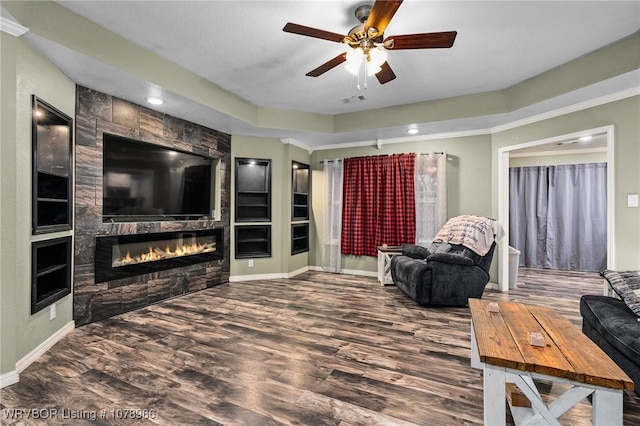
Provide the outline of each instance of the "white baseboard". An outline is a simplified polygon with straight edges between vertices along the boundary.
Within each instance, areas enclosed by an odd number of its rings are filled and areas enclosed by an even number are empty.
[[[17,373],[21,373],[23,371],[42,355],[47,352],[50,348],[63,338],[69,333],[75,329],[75,321],[70,321],[34,349],[32,351],[16,362],[16,369]]]
[[[15,370],[0,375],[0,389],[13,384],[19,382],[19,374],[32,364],[36,360],[50,349],[54,345],[69,333],[75,329],[75,321],[70,321],[25,356],[16,362],[15,366]]]
[[[261,280],[278,279],[287,278],[287,274],[283,273],[273,273],[269,274],[265,274],[247,275],[229,276],[229,282],[237,282],[246,281]]]
[[[5,387],[16,383],[19,382],[19,376],[18,371],[14,370],[0,375],[0,389],[4,388]]]
[[[352,270],[350,269],[342,269],[340,273],[340,274],[344,274],[362,276],[373,277],[377,277],[378,275],[377,271]],[[309,270],[323,272],[325,272],[323,268],[320,266],[309,266]]]
[[[486,286],[486,288],[488,288],[492,290],[500,291],[499,285],[500,284],[496,283],[489,282]]]
[[[307,266],[291,272],[290,271],[287,275],[287,278],[291,278],[301,274],[305,272],[309,271],[309,267]]]
[[[309,270],[309,267],[304,267],[297,270],[287,273],[255,274],[257,275],[247,275],[229,276],[229,282],[235,282],[248,281],[259,280],[280,279],[284,279],[291,278],[295,276],[305,272]]]
[[[291,278],[307,271],[315,271],[324,272],[323,268],[318,266],[309,266],[287,273],[278,273],[254,275],[247,275],[229,276],[229,282],[234,282],[258,280],[281,279]],[[378,277],[377,272],[373,271],[343,269],[340,273],[343,274],[372,277]]]

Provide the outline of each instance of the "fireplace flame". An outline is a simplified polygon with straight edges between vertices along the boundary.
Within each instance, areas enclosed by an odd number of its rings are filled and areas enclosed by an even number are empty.
[[[195,243],[188,245],[177,246],[172,251],[168,245],[164,251],[157,247],[149,246],[148,251],[132,257],[129,251],[125,256],[114,260],[112,266],[116,267],[161,260],[169,259],[184,256],[212,252],[216,250],[216,244],[215,243],[204,243],[206,244]]]

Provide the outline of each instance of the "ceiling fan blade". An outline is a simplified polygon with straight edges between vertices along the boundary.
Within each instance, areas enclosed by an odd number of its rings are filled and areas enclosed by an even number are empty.
[[[336,42],[342,42],[345,36],[340,34],[330,32],[314,28],[292,23],[288,23],[284,26],[283,31],[300,35],[316,38],[323,39]]]
[[[364,31],[368,31],[371,26],[377,30],[377,35],[382,35],[387,27],[392,18],[402,3],[402,0],[396,1],[376,0],[371,10],[368,18],[364,26]]]
[[[306,76],[317,77],[346,61],[346,53],[341,53],[341,54],[330,60],[313,70],[307,73]]]
[[[396,76],[389,65],[388,62],[384,62],[381,67],[381,71],[376,74],[376,76],[380,84],[384,84],[396,78]]]
[[[457,33],[456,31],[450,31],[448,32],[439,32],[407,35],[391,36],[384,40],[385,45],[389,41],[393,40],[393,46],[386,47],[390,50],[413,49],[446,48],[450,48],[454,43]]]

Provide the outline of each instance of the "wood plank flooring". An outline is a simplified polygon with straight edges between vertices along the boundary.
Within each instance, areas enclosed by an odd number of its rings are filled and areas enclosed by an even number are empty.
[[[394,286],[380,287],[374,278],[308,272],[291,279],[230,283],[167,301],[74,330],[21,374],[21,381],[0,391],[1,424],[119,424],[330,425],[442,425],[483,424],[482,372],[470,368],[470,320],[468,308],[428,308],[417,305]],[[579,327],[581,323],[578,307],[580,294],[601,294],[602,279],[595,274],[521,270],[518,289],[505,294],[486,289],[485,299],[517,301],[554,307]],[[587,399],[560,418],[563,424],[590,425],[590,406]],[[640,398],[632,393],[624,393],[624,424],[640,424]],[[48,419],[26,419],[29,409],[58,411]],[[546,398],[553,398],[562,388],[541,383]],[[22,409],[23,419],[9,418],[10,409]],[[126,414],[144,417],[138,420],[120,418]]]

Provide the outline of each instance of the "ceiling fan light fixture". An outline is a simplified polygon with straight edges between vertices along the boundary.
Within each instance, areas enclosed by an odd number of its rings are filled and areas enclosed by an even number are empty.
[[[376,47],[369,50],[368,55],[368,59],[370,64],[374,67],[380,68],[387,60],[388,55],[386,51],[380,48]]]
[[[361,67],[360,64],[351,64],[347,63],[345,67],[346,70],[350,73],[354,75],[358,75]]]
[[[364,51],[360,47],[349,50],[346,55],[346,61],[348,65],[359,66],[362,62],[364,55]]]

